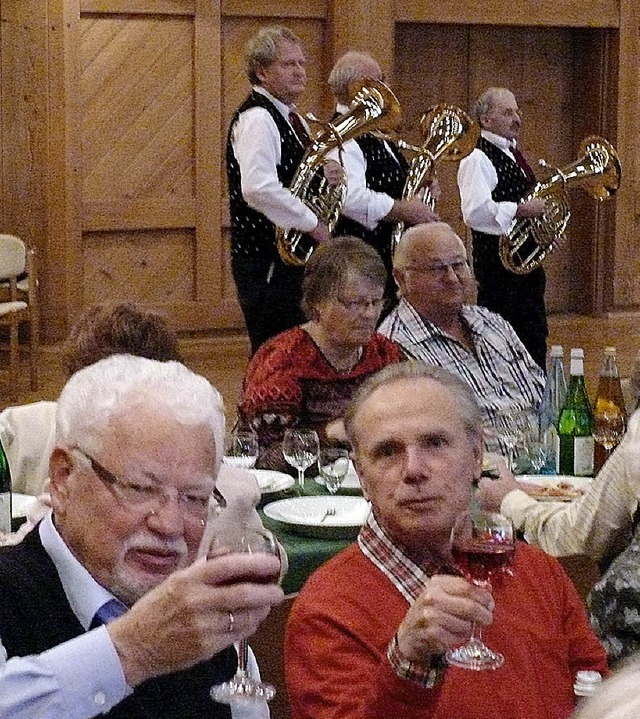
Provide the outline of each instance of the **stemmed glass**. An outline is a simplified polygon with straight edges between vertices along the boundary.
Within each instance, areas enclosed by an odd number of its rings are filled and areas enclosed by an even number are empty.
[[[282,448],[283,454],[286,461],[293,467],[297,469],[298,475],[298,487],[301,493],[304,488],[304,471],[317,461],[319,453],[319,440],[317,432],[313,430],[296,428],[292,428],[285,431]]]
[[[211,558],[230,553],[266,553],[278,556],[278,546],[273,534],[264,528],[250,527],[244,524],[216,522],[208,533],[200,548],[199,554]],[[211,687],[210,694],[214,701],[226,704],[250,703],[262,701],[268,702],[275,696],[276,690],[271,684],[257,680],[248,671],[248,641],[244,639],[238,642],[238,667],[234,676],[227,681]],[[274,582],[278,581],[278,576],[274,575]]]
[[[509,470],[513,473],[514,469],[515,448],[526,438],[532,427],[529,413],[522,410],[505,410],[495,415],[494,420],[494,426],[496,435],[498,439],[507,449],[507,465]]]
[[[451,547],[452,557],[468,581],[491,590],[491,577],[497,572],[507,572],[515,551],[514,533],[512,523],[505,517],[499,514],[475,510],[466,511],[455,520],[451,535]],[[446,659],[451,665],[466,669],[477,670],[496,669],[503,665],[504,656],[486,646],[482,640],[481,628],[474,623],[469,641],[465,644],[447,652]]]
[[[237,430],[231,434],[228,440],[224,459],[224,463],[234,466],[250,469],[254,467],[259,454],[259,447],[257,435],[252,430]]]
[[[328,491],[333,495],[339,490],[349,470],[349,453],[347,449],[336,447],[321,448],[318,462],[320,475]]]
[[[626,424],[624,415],[617,405],[612,402],[605,402],[599,401],[594,412],[594,425],[593,434],[594,440],[603,446],[605,450],[605,457],[608,458],[611,452],[620,442],[626,430]]]

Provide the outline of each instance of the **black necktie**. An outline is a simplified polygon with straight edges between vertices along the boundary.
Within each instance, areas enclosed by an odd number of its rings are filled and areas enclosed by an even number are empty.
[[[533,182],[537,181],[535,175],[531,167],[522,153],[514,145],[511,150],[515,158],[516,162],[525,175],[529,181]]]
[[[298,113],[294,111],[289,111],[289,120],[295,133],[302,145],[306,148],[311,144],[311,139]]]

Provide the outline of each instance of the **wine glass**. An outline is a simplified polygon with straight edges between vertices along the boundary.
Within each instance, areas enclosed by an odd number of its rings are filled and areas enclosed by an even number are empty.
[[[259,447],[257,435],[252,430],[237,430],[231,434],[227,442],[226,452],[223,460],[225,464],[250,469],[254,467],[259,454]]]
[[[349,453],[347,449],[336,447],[327,447],[321,449],[318,462],[320,475],[328,491],[333,495],[338,491],[348,472],[349,468]]]
[[[319,454],[319,440],[317,432],[313,430],[296,428],[292,428],[285,431],[282,448],[283,454],[286,461],[293,467],[297,469],[298,475],[298,487],[301,493],[304,488],[304,471],[315,462],[316,462]]]
[[[598,399],[594,413],[594,423],[593,436],[595,441],[604,446],[607,459],[611,452],[620,442],[626,430],[626,423],[624,414],[615,403],[606,400]]]
[[[507,448],[507,465],[509,470],[513,473],[514,469],[515,450],[518,444],[522,442],[530,429],[529,413],[522,410],[505,410],[495,414],[493,421],[493,425],[498,441]]]
[[[515,552],[514,533],[512,523],[505,517],[499,514],[475,510],[466,511],[455,520],[451,535],[451,547],[452,557],[469,582],[491,589],[491,577],[497,572],[507,572]],[[450,665],[475,671],[500,668],[504,661],[504,656],[492,650],[483,643],[481,628],[474,623],[469,641],[465,644],[447,652],[446,658]]]
[[[243,524],[219,522],[215,524],[201,546],[199,554],[211,558],[230,553],[266,553],[279,556],[277,543],[273,534],[263,527],[256,527]],[[247,668],[248,662],[248,643],[246,639],[238,641],[238,669],[231,679],[211,687],[210,694],[214,701],[226,704],[250,703],[264,701],[268,702],[275,696],[276,690],[272,685],[252,677]],[[278,576],[274,575],[274,582],[278,580]],[[252,581],[248,577],[246,581]]]

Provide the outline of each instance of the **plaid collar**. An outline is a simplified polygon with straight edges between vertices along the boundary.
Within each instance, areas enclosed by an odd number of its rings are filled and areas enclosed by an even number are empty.
[[[422,591],[428,579],[435,574],[441,573],[459,575],[459,571],[443,558],[431,557],[419,566],[392,542],[377,522],[372,510],[369,515],[358,536],[358,544],[363,553],[382,573],[386,575],[407,601],[411,604],[415,601]]]

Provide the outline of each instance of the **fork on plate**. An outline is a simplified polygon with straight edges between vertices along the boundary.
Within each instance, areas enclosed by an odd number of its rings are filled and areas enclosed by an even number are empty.
[[[336,514],[336,510],[334,506],[328,506],[325,511],[324,516],[320,519],[320,523],[323,523],[329,516],[333,516]]]

